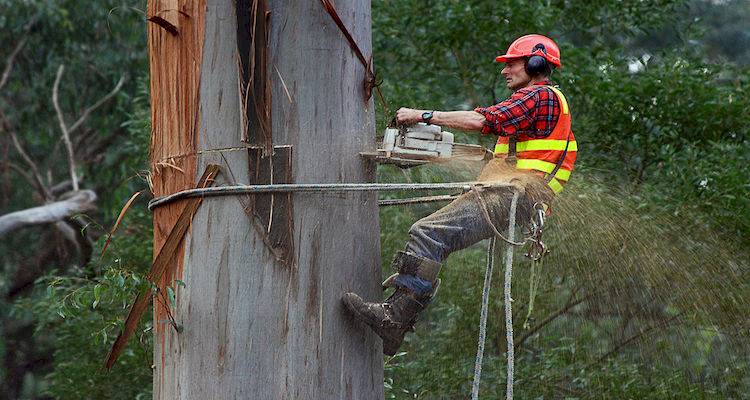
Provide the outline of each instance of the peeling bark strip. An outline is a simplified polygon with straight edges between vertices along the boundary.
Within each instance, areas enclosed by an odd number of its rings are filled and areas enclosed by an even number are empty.
[[[157,16],[153,16],[146,19],[150,22],[157,24],[163,28],[171,34],[176,36],[179,32],[176,26],[167,20],[161,17]]]
[[[273,150],[273,144],[271,122],[271,91],[272,87],[268,71],[268,32],[270,28],[270,14],[267,0],[236,0],[236,8],[238,21],[237,28],[237,47],[240,61],[241,89],[242,103],[247,124],[247,129],[243,129],[243,142],[264,147],[264,155],[269,157]]]
[[[164,244],[157,255],[152,265],[147,280],[157,285],[159,290],[165,290],[165,286],[159,283],[163,276],[171,276],[178,262],[178,251],[195,213],[202,202],[203,198],[192,198],[187,200],[173,228],[168,234]],[[126,319],[123,327],[107,357],[105,364],[107,370],[111,369],[114,363],[125,347],[129,338],[135,330],[152,297],[151,290],[147,289],[140,292],[133,303]],[[219,171],[219,165],[208,165],[197,186],[201,188],[211,186]]]
[[[293,221],[293,210],[292,193],[286,194],[269,194],[249,196],[249,204],[245,211],[252,216],[254,226],[277,259],[289,266],[294,264]],[[292,183],[292,150],[291,146],[283,147],[276,146],[271,157],[263,157],[262,149],[248,148],[250,179],[250,184],[271,184]]]

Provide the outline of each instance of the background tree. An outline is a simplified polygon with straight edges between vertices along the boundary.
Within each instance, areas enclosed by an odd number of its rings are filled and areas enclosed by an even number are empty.
[[[0,42],[4,44],[1,54],[3,70],[0,80],[0,188],[0,220],[2,224],[0,287],[0,356],[3,362],[0,372],[0,398],[36,398],[49,387],[54,394],[56,384],[69,385],[65,380],[47,380],[44,376],[55,376],[55,369],[81,355],[102,327],[97,324],[66,325],[60,314],[67,315],[59,301],[45,302],[43,294],[48,283],[43,277],[58,275],[67,283],[59,285],[73,290],[91,284],[92,289],[105,274],[106,264],[90,265],[90,260],[98,258],[96,242],[135,188],[145,186],[138,179],[132,180],[145,158],[145,147],[139,143],[145,132],[130,128],[125,123],[135,112],[137,82],[145,77],[143,19],[134,4],[124,6],[117,2],[89,3],[77,1],[48,2],[44,1],[1,1]],[[64,292],[66,307],[98,308],[100,303],[77,293]],[[29,226],[28,209],[33,207],[42,218]],[[37,312],[31,313],[20,304],[26,304]],[[99,301],[102,292],[100,285],[95,294]],[[126,257],[137,257],[134,251]],[[54,216],[48,211],[60,211]]]

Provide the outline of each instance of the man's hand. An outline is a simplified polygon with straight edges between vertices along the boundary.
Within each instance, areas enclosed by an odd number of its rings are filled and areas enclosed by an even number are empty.
[[[422,121],[422,114],[427,111],[407,108],[400,108],[396,114],[396,119],[398,124],[410,126]]]

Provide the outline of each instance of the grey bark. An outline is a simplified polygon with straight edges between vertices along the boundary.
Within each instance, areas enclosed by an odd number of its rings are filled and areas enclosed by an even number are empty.
[[[290,267],[277,261],[243,209],[248,199],[241,197],[206,198],[194,219],[188,236],[184,258],[183,287],[178,287],[175,320],[185,328],[180,333],[168,328],[164,338],[155,338],[155,399],[383,399],[383,362],[381,341],[370,330],[347,317],[339,300],[345,291],[360,292],[372,300],[381,297],[377,195],[373,193],[317,194],[302,193],[293,195],[294,261]],[[270,64],[273,93],[272,118],[273,145],[292,145],[294,183],[372,182],[375,172],[357,154],[374,148],[374,103],[363,101],[364,67],[357,61],[343,37],[317,1],[270,1]],[[201,81],[200,151],[241,146],[242,133],[236,57],[236,17],[233,1],[223,0],[208,4]],[[209,162],[223,165],[218,184],[248,184],[248,154],[238,151],[200,153],[198,175]],[[371,18],[369,1],[340,2],[338,11],[366,54],[371,53]]]
[[[97,198],[96,194],[90,190],[83,190],[81,191],[73,192],[70,196],[62,200],[41,206],[14,212],[0,216],[0,236],[20,228],[28,226],[52,223],[56,223],[76,214],[90,210],[94,208],[94,203]]]

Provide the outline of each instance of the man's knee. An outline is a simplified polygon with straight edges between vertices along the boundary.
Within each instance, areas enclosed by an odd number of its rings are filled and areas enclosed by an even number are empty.
[[[412,224],[408,232],[411,237],[426,237],[428,236],[427,232],[429,231],[428,227],[428,223],[424,218],[419,220]]]

